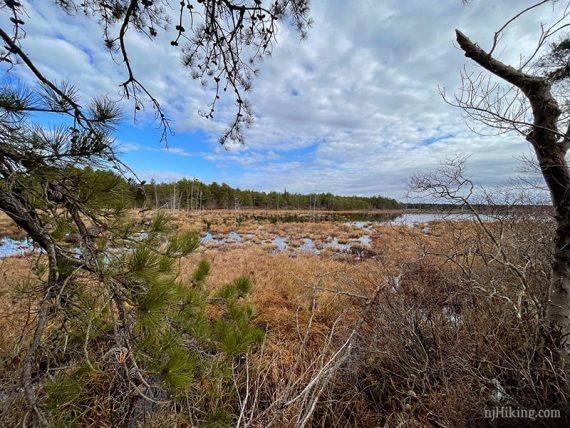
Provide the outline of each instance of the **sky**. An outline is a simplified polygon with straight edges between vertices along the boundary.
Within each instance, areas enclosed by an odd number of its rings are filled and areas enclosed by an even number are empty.
[[[273,55],[259,64],[260,74],[254,79],[252,91],[247,95],[255,114],[253,125],[246,132],[246,145],[226,148],[216,143],[229,122],[231,102],[225,100],[213,120],[204,119],[198,112],[206,110],[214,92],[199,85],[180,64],[179,52],[169,45],[166,33],[154,43],[133,32],[127,39],[130,58],[140,81],[159,99],[176,132],[168,138],[168,146],[159,140],[161,133],[150,114],[141,113],[134,122],[132,103],[123,101],[124,118],[116,132],[116,146],[122,160],[143,179],[169,182],[186,176],[247,189],[298,192],[330,192],[342,195],[382,195],[405,200],[409,177],[435,168],[446,159],[458,155],[468,156],[468,173],[479,186],[497,186],[521,174],[521,156],[530,154],[529,144],[518,135],[475,134],[465,123],[460,110],[446,104],[439,93],[443,90],[452,96],[460,84],[460,71],[479,72],[454,44],[454,28],[458,28],[483,47],[489,49],[495,31],[512,16],[534,2],[519,0],[472,0],[466,7],[461,0],[426,1],[422,0],[313,0],[310,5],[313,24],[305,41],[288,24],[280,27]],[[50,80],[73,82],[79,87],[82,99],[103,94],[119,99],[119,84],[126,79],[125,68],[104,49],[101,27],[94,19],[67,15],[47,0],[22,1],[27,11],[23,49]],[[541,23],[550,21],[561,12],[549,4],[513,22],[495,50],[500,59],[516,64],[535,47]],[[32,82],[31,77],[22,66],[8,71],[4,66],[2,73]],[[0,11],[0,27],[9,28],[5,9]]]

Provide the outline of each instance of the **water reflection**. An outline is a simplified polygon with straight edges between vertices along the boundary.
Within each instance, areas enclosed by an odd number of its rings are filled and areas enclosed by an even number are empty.
[[[289,236],[276,236],[270,241],[273,245],[275,253],[286,251],[318,254],[325,249],[330,249],[337,253],[357,253],[362,252],[362,247],[371,247],[371,237],[374,227],[387,224],[397,226],[403,225],[411,227],[417,224],[423,225],[422,230],[424,234],[429,233],[428,223],[432,221],[462,221],[475,219],[472,214],[462,213],[449,214],[443,213],[399,214],[351,213],[319,213],[317,222],[324,219],[334,219],[353,229],[357,229],[366,232],[357,238],[351,238],[341,244],[337,237],[329,236],[324,238],[324,242],[316,241],[307,237],[302,237],[302,245],[295,247],[288,245]],[[262,245],[268,241],[255,241],[255,235],[249,233],[243,236],[233,230],[223,237],[216,237],[208,230],[205,235],[201,237],[202,244],[211,243],[215,245],[254,243]],[[0,258],[16,255],[23,255],[33,250],[33,243],[29,238],[15,239],[5,237],[0,239]],[[277,214],[269,217],[279,221],[303,222],[308,221],[306,215],[292,214]],[[143,232],[132,237],[138,241],[143,240],[148,236]],[[492,216],[480,215],[482,221],[493,221]],[[264,215],[263,220],[267,221],[268,217]],[[353,244],[357,244],[361,247],[355,248]]]
[[[299,247],[299,251],[309,253],[316,254],[316,255],[320,254],[320,251],[316,248],[313,240],[308,238],[303,238],[303,244]]]
[[[33,242],[27,237],[20,240],[16,240],[8,237],[0,238],[0,257],[7,257],[15,255],[24,255],[32,250],[33,250]]]
[[[412,227],[417,224],[424,224],[433,221],[468,221],[475,220],[475,215],[468,213],[423,213],[419,214],[407,213],[398,216],[391,221],[390,224],[397,225],[404,225]],[[493,217],[485,215],[479,215],[482,221],[494,221]]]
[[[289,238],[279,237],[281,236],[277,236],[273,239],[272,243],[276,245],[276,248],[274,252],[280,252],[285,250],[286,248],[287,250],[287,245],[286,240]]]

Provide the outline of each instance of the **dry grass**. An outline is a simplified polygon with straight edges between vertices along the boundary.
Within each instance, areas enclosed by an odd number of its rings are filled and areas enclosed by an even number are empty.
[[[307,315],[313,291],[312,286],[318,284],[320,288],[350,292],[356,294],[365,294],[373,290],[375,283],[384,279],[371,273],[378,270],[375,262],[371,260],[359,263],[324,258],[306,254],[291,257],[286,254],[269,254],[259,247],[239,248],[222,252],[214,252],[206,251],[201,254],[194,254],[184,262],[182,267],[183,277],[189,275],[195,268],[201,258],[206,257],[212,265],[212,273],[206,283],[206,287],[214,289],[240,275],[248,275],[252,280],[253,286],[250,299],[259,312],[256,321],[267,327],[273,337],[294,342],[297,338],[296,325],[298,312],[302,319]],[[330,327],[339,315],[344,316],[346,312],[354,311],[357,306],[346,306],[346,301],[334,294],[319,291],[318,322]]]
[[[565,397],[561,392],[559,375],[546,366],[546,357],[535,341],[538,324],[530,308],[533,296],[544,297],[544,285],[547,281],[550,241],[543,225],[529,223],[493,223],[486,226],[490,234],[501,237],[502,251],[514,265],[524,268],[529,285],[518,314],[508,299],[515,303],[519,285],[514,275],[495,259],[481,256],[498,252],[482,229],[469,222],[431,222],[427,231],[422,224],[413,227],[369,224],[366,230],[332,222],[310,223],[272,223],[266,220],[250,218],[238,225],[231,221],[233,212],[209,212],[207,218],[178,212],[174,220],[180,230],[192,230],[204,233],[208,227],[215,238],[227,238],[229,231],[241,234],[241,244],[208,242],[181,263],[181,279],[186,280],[203,257],[210,261],[213,270],[204,287],[215,289],[241,275],[252,278],[253,287],[249,298],[257,310],[254,323],[268,331],[263,356],[257,351],[247,357],[256,372],[265,374],[264,381],[251,384],[251,388],[259,390],[258,415],[251,426],[263,427],[273,420],[276,426],[294,426],[294,420],[303,409],[300,402],[276,412],[272,405],[299,392],[318,372],[315,360],[330,356],[349,336],[369,296],[381,285],[382,291],[365,320],[350,360],[326,388],[312,418],[313,426],[464,426],[480,422],[482,409],[493,405],[494,386],[498,381],[505,392],[507,405],[552,406]],[[3,274],[0,280],[0,339],[3,362],[12,361],[12,370],[18,365],[13,348],[29,332],[27,318],[29,302],[14,300],[13,281],[29,279],[30,263],[24,258],[11,257],[1,261]],[[353,244],[354,248],[368,252],[368,258],[339,257],[337,252],[323,246],[329,237],[336,237],[340,244],[369,234],[372,246]],[[310,238],[321,251],[319,256],[291,251],[274,253],[276,246],[272,241],[275,236],[287,237],[289,248],[301,245],[304,238]],[[453,309],[461,313],[461,323],[451,322],[448,311]],[[286,389],[290,378],[297,381],[295,388]],[[172,420],[165,417],[163,426],[172,426]],[[401,278],[398,287],[393,287],[396,277]],[[486,287],[490,284],[495,288],[492,295]],[[3,370],[3,381],[11,374]]]
[[[17,226],[5,213],[0,211],[0,238],[6,236],[14,238],[20,238],[26,236],[22,229]]]
[[[272,224],[268,221],[258,220],[237,226],[227,224],[234,213],[226,211],[211,211],[205,217],[210,224],[210,231],[216,239],[227,239],[223,245],[212,241],[204,243],[200,251],[186,259],[182,265],[182,278],[192,273],[201,258],[206,258],[212,263],[212,273],[207,282],[206,287],[215,288],[241,275],[252,277],[253,287],[251,299],[258,311],[257,322],[265,326],[280,340],[287,338],[293,342],[298,339],[297,322],[305,322],[313,291],[311,287],[318,283],[320,288],[352,293],[365,296],[370,295],[378,283],[397,275],[403,262],[417,257],[417,248],[430,242],[432,238],[421,233],[420,227],[410,229],[404,226],[390,226],[374,227],[372,235],[371,257],[358,261],[350,257],[340,258],[335,250],[323,246],[328,237],[337,237],[339,243],[346,243],[349,239],[363,236],[369,232],[334,222],[312,223],[284,223]],[[30,262],[24,258],[10,257],[2,259],[3,274],[0,280],[0,294],[3,319],[12,322],[15,309],[9,302],[10,288],[16,282],[29,276]],[[329,327],[339,316],[354,320],[354,314],[363,303],[357,299],[348,299],[331,292],[319,291],[318,322]],[[206,223],[198,214],[190,216],[185,213],[175,213],[173,220],[180,230],[205,231]],[[305,238],[313,239],[316,248],[322,249],[319,256],[291,251],[302,244]],[[272,241],[275,236],[287,237],[288,252],[274,253],[277,246]],[[239,233],[242,239],[240,245],[226,238],[230,230]],[[366,246],[354,243],[355,249],[366,250]],[[257,215],[263,212],[253,212]]]
[[[21,299],[22,295],[28,294],[32,294],[35,276],[30,272],[31,262],[29,259],[21,257],[11,257],[0,259],[0,271],[2,272],[0,278],[0,346],[3,354],[17,355],[22,341],[26,337],[29,332],[31,312],[33,312],[33,306],[30,307],[34,301],[33,295],[30,295],[28,299]]]

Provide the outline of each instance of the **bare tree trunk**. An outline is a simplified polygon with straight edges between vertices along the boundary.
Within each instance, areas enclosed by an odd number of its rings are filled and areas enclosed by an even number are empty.
[[[16,224],[24,229],[32,239],[46,251],[48,260],[48,277],[44,287],[44,296],[37,315],[37,319],[32,340],[24,357],[22,365],[22,383],[26,399],[38,418],[38,425],[48,425],[38,406],[36,395],[33,385],[32,374],[32,367],[35,361],[37,352],[46,326],[49,314],[49,305],[52,297],[57,294],[58,273],[57,262],[57,248],[54,241],[47,231],[42,227],[39,219],[32,208],[26,205],[25,201],[17,196],[17,194],[7,192],[0,188],[0,207]]]
[[[188,205],[189,211],[192,212],[193,194],[194,179],[191,183],[190,199]]]
[[[154,187],[155,205],[155,210],[159,208],[158,197],[156,182],[154,182]]]
[[[497,60],[474,43],[462,33],[456,29],[457,40],[465,55],[490,72],[519,88],[529,100],[532,109],[533,121],[531,130],[525,137],[533,146],[545,181],[550,192],[552,203],[556,212],[556,232],[554,258],[552,266],[552,277],[548,292],[548,300],[545,319],[547,328],[561,341],[561,367],[565,370],[568,381],[570,378],[570,173],[565,156],[570,144],[570,128],[564,135],[558,131],[558,120],[561,114],[559,106],[551,91],[551,83],[544,77],[526,74]]]

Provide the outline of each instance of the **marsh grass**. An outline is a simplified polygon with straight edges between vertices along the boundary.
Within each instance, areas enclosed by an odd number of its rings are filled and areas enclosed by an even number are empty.
[[[472,222],[431,222],[427,234],[423,226],[371,225],[371,247],[354,245],[356,250],[372,252],[370,258],[338,257],[336,251],[325,249],[318,255],[286,252],[274,253],[273,236],[288,236],[288,246],[297,246],[310,235],[317,246],[333,235],[340,241],[370,233],[353,230],[343,223],[274,223],[250,219],[238,226],[223,224],[225,212],[212,215],[209,229],[223,236],[226,230],[241,233],[242,245],[206,243],[199,252],[183,259],[180,265],[180,280],[189,280],[205,256],[212,268],[202,287],[210,292],[240,276],[248,275],[252,283],[248,301],[255,310],[251,322],[266,333],[265,342],[235,360],[229,378],[234,385],[235,396],[219,397],[233,408],[228,426],[296,426],[303,422],[309,426],[476,426],[485,422],[482,411],[490,406],[508,405],[529,408],[563,408],[568,402],[564,378],[550,365],[557,345],[540,336],[539,312],[544,301],[551,239],[548,224],[531,218],[488,223],[485,230]],[[33,261],[29,258],[3,258],[0,285],[0,338],[2,394],[2,421],[17,422],[25,407],[14,378],[21,361],[21,350],[30,336],[30,321],[35,314]],[[158,406],[141,426],[183,426],[189,422],[176,406]],[[97,421],[103,424],[109,420],[108,395],[94,387]],[[353,334],[356,325],[360,325],[350,351],[334,371],[327,364]],[[206,225],[198,218],[188,221],[181,215],[176,219],[182,232]],[[95,378],[93,385],[105,385],[105,379]],[[363,317],[363,311],[369,302],[371,308]],[[524,285],[516,271],[524,273]]]
[[[24,237],[26,235],[24,231],[15,224],[4,212],[0,212],[0,238],[5,237],[9,237],[17,239]]]

